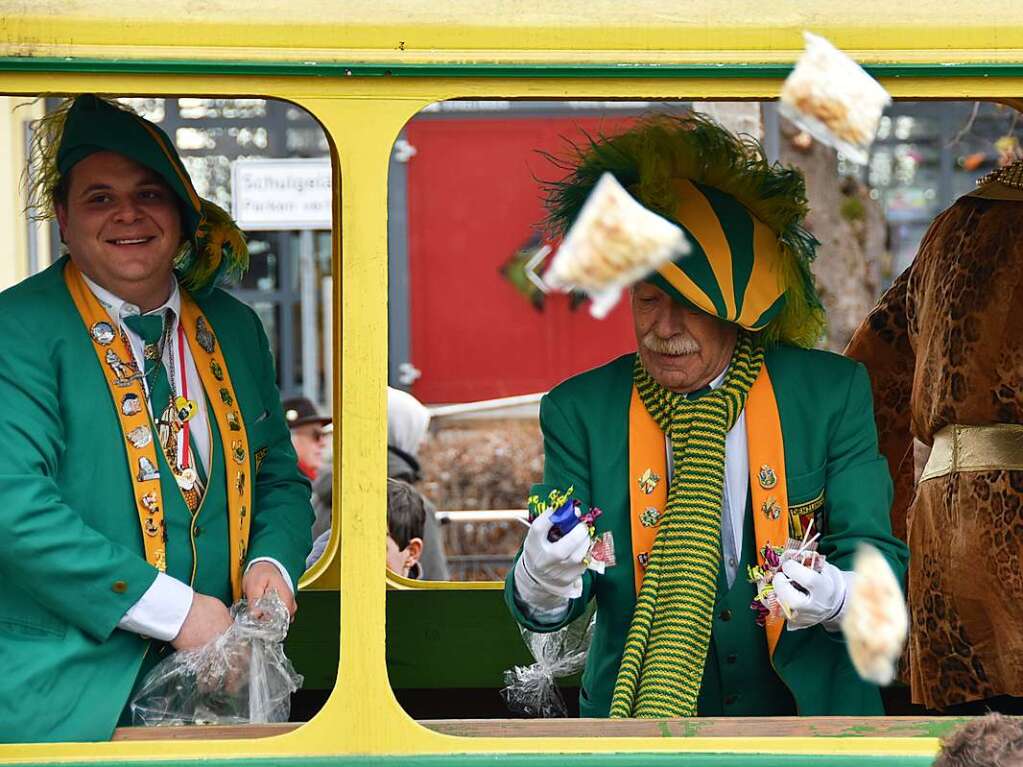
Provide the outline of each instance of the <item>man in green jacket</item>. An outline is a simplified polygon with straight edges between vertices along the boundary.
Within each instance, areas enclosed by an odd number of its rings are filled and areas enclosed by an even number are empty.
[[[817,241],[802,227],[807,205],[799,171],[768,165],[759,148],[698,117],[657,117],[615,137],[601,137],[579,151],[567,180],[553,185],[549,200],[553,229],[564,233],[602,173],[609,172],[644,205],[683,227],[692,248],[632,288],[630,296],[639,351],[560,383],[541,402],[540,418],[545,442],[544,483],[533,487],[529,505],[536,516],[506,585],[506,602],[519,623],[534,631],[554,631],[585,613],[590,599],[597,599],[596,626],[582,681],[580,708],[582,716],[644,717],[883,714],[878,688],[857,678],[839,631],[851,579],[851,559],[860,541],[877,547],[901,579],[909,553],[891,534],[888,518],[892,482],[878,453],[869,382],[862,366],[834,354],[810,350],[824,326],[809,267]],[[766,614],[747,572],[792,540],[814,537],[827,560],[820,570],[789,560],[773,580],[775,594],[788,612]],[[552,513],[572,501],[601,510],[594,533],[604,548],[613,544],[616,562],[600,574],[588,567],[592,535],[582,523],[560,538],[552,533]]]
[[[173,651],[200,647],[221,634],[231,623],[227,605],[240,598],[257,599],[272,589],[295,614],[295,590],[310,544],[311,509],[309,483],[300,476],[283,415],[267,340],[255,313],[214,286],[222,275],[248,266],[244,238],[226,213],[199,197],[169,138],[156,126],[116,104],[87,94],[65,104],[38,124],[32,169],[34,203],[56,218],[69,255],[0,295],[0,543],[0,567],[5,593],[0,601],[1,741],[106,740],[126,714],[126,703],[147,670]]]

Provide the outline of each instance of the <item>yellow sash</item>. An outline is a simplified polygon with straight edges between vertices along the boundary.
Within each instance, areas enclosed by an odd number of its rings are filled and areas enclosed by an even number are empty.
[[[64,277],[72,299],[89,332],[97,358],[104,373],[122,431],[147,561],[162,572],[166,572],[166,533],[161,483],[158,474],[146,470],[157,467],[157,444],[150,422],[143,381],[126,338],[114,324],[85,282],[76,266],[70,260],[65,267]],[[248,507],[251,494],[251,478],[248,471],[248,442],[244,422],[235,406],[233,388],[223,354],[208,322],[189,294],[181,289],[181,324],[215,418],[223,447],[227,486],[232,593],[235,600],[240,599],[242,571],[245,563],[250,521]]]
[[[754,519],[758,563],[763,565],[763,545],[784,546],[788,537],[788,505],[782,433],[776,401],[767,368],[764,364],[748,395],[745,409],[750,477],[750,489]],[[668,483],[665,435],[644,406],[637,390],[633,385],[629,416],[630,517],[636,594],[640,592],[647,559],[653,546],[667,500]],[[769,652],[773,655],[784,623],[782,619],[769,618],[766,627]]]

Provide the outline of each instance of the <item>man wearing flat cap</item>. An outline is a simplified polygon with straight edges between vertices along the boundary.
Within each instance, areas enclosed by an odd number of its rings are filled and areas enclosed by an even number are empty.
[[[534,631],[554,631],[582,615],[591,599],[597,599],[596,625],[581,686],[581,716],[649,717],[883,714],[879,690],[857,678],[838,629],[851,583],[852,556],[860,541],[875,545],[901,579],[908,558],[905,546],[891,535],[888,514],[892,488],[884,459],[878,454],[868,377],[860,365],[834,354],[811,350],[824,324],[809,268],[817,241],[801,226],[807,209],[803,180],[797,171],[768,164],[756,143],[742,141],[704,118],[652,117],[619,136],[594,139],[568,163],[569,176],[549,190],[550,222],[557,233],[565,232],[603,172],[609,172],[645,206],[682,226],[692,249],[633,287],[630,300],[639,350],[561,383],[542,399],[540,414],[545,446],[544,484],[534,486],[529,503],[536,516],[506,584],[506,602],[519,623]],[[773,579],[775,593],[790,617],[752,609],[756,590],[747,568],[764,564],[766,551],[803,538],[812,522],[825,563],[819,572],[793,559]],[[613,542],[616,562],[599,574],[587,567],[591,533],[580,523],[563,537],[551,536],[552,514],[565,498],[603,511],[595,522],[596,538]]]
[[[49,268],[0,294],[0,401],[0,570],[5,586],[0,608],[0,650],[4,679],[0,708],[0,741],[105,740],[126,714],[126,702],[147,671],[172,651],[199,648],[230,626],[229,604],[243,597],[254,600],[273,589],[294,614],[294,593],[310,543],[309,483],[299,474],[283,416],[267,340],[256,314],[215,286],[223,275],[244,271],[248,258],[243,236],[226,213],[198,195],[170,140],[160,128],[114,102],[86,94],[70,101],[38,123],[30,175],[34,204],[57,219],[67,254]]]
[[[321,415],[312,401],[304,397],[296,397],[283,401],[286,422],[291,432],[292,443],[298,457],[299,470],[312,482],[316,480],[322,467],[324,441],[329,432],[327,428],[331,423],[331,418]]]

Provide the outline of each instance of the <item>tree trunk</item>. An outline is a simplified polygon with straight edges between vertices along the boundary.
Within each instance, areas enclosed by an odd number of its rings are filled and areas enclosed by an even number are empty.
[[[779,157],[781,163],[796,165],[805,173],[810,211],[806,221],[807,227],[820,241],[813,269],[819,294],[827,313],[829,330],[821,346],[841,353],[856,328],[875,304],[879,288],[880,265],[885,247],[885,220],[880,204],[870,198],[868,189],[856,179],[838,177],[836,150],[815,141],[806,145],[805,139],[793,125],[783,120]]]

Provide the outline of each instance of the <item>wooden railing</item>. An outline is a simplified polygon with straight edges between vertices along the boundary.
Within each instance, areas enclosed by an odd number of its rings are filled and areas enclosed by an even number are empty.
[[[446,735],[477,737],[609,737],[706,737],[755,738],[785,736],[848,737],[940,737],[967,720],[962,718],[878,717],[748,717],[652,720],[564,719],[476,719],[420,720],[422,726]],[[301,723],[283,723],[271,725],[197,726],[139,728],[119,728],[115,732],[113,740],[247,739],[268,737],[288,733],[299,727]]]

